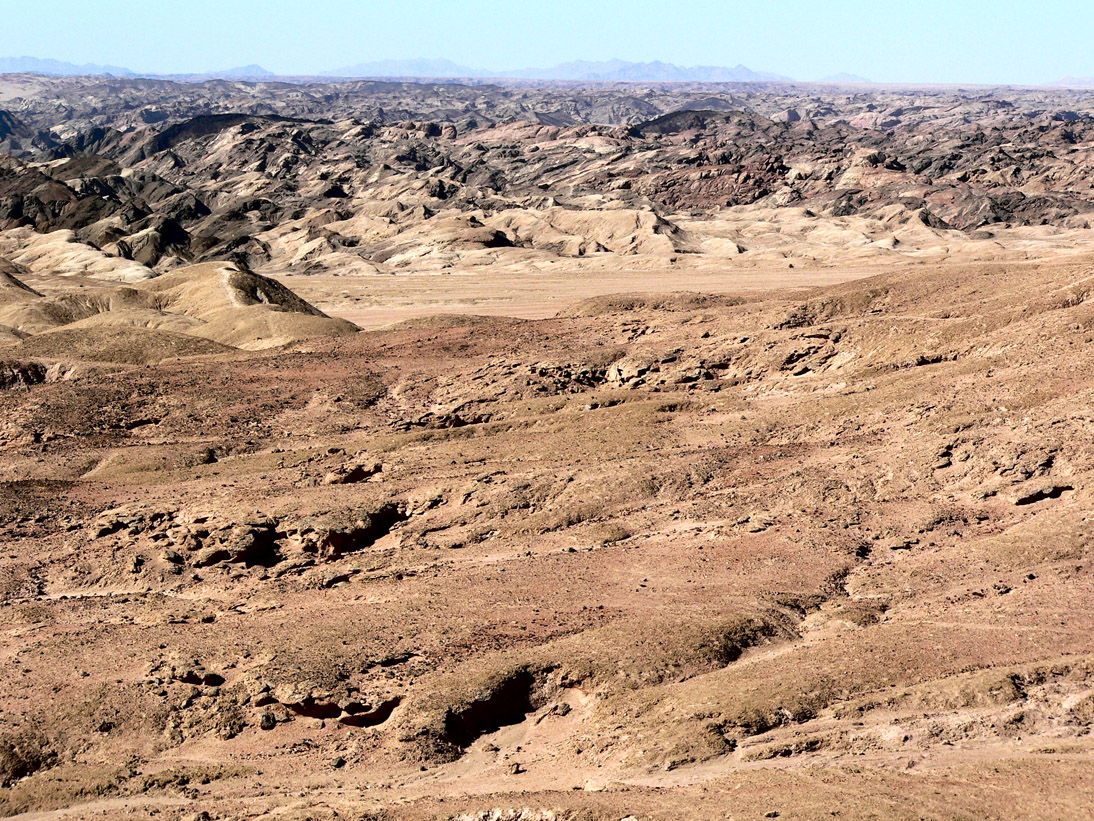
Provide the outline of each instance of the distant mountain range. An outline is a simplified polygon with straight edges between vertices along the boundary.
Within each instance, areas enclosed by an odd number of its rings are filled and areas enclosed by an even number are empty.
[[[444,59],[416,59],[412,60],[386,60],[362,63],[322,73],[318,76],[329,78],[370,78],[517,79],[592,82],[741,82],[792,81],[789,77],[772,73],[754,71],[743,65],[732,67],[701,66],[683,67],[658,61],[639,63],[620,60],[567,62],[553,67],[521,69],[510,71],[491,71],[463,66]],[[259,65],[251,65],[214,72],[171,74],[138,73],[126,68],[106,65],[79,65],[58,60],[21,57],[17,58],[0,58],[0,73],[29,73],[54,76],[106,75],[120,77],[150,77],[194,81],[214,79],[269,79],[278,76]]]
[[[588,62],[582,61],[567,63],[548,69],[534,69],[518,72],[516,76],[532,79],[571,80],[617,82],[732,82],[793,81],[788,77],[772,73],[754,71],[740,64],[732,68],[709,66],[683,67],[658,61],[647,63],[632,63],[619,60],[602,62]]]
[[[51,76],[71,76],[104,75],[123,77],[131,77],[138,76],[126,68],[104,65],[79,65],[51,59],[24,57],[14,58],[0,58],[0,73],[30,73]]]
[[[506,79],[530,79],[564,81],[607,82],[735,82],[792,81],[789,77],[771,73],[754,71],[742,65],[731,68],[710,66],[683,67],[663,62],[635,63],[616,59],[605,61],[576,61],[545,68],[534,68],[500,72],[483,70],[459,65],[446,60],[423,60],[388,60],[359,64],[324,73],[331,77],[372,77]]]
[[[209,80],[252,80],[275,79],[277,75],[259,65],[252,64],[250,65],[212,72],[191,74],[153,75],[138,75],[145,77],[153,77],[186,82],[201,82]]]
[[[272,78],[277,75],[258,65],[251,65],[214,72],[171,75],[141,74],[123,67],[92,64],[79,65],[62,61],[29,57],[0,58],[0,73],[26,73],[50,76],[103,76],[126,77],[160,77],[190,80],[225,79],[251,79]]]
[[[795,82],[793,78],[775,73],[755,71],[741,64],[732,67],[710,66],[681,66],[664,62],[630,62],[619,59],[600,61],[572,61],[550,67],[495,71],[473,68],[444,59],[407,59],[365,62],[319,73],[313,77],[331,80],[361,78],[505,80],[510,79],[585,82],[634,82],[657,83],[680,82],[706,83]],[[120,66],[89,64],[80,65],[60,60],[24,57],[0,57],[0,73],[26,73],[50,76],[110,76],[128,78],[140,77],[190,82],[214,80],[272,80],[286,77],[254,64],[219,71],[172,74],[139,73]],[[842,72],[821,78],[819,83],[868,84],[874,81],[858,75]],[[1094,77],[1067,77],[1050,84],[1057,87],[1094,88]]]

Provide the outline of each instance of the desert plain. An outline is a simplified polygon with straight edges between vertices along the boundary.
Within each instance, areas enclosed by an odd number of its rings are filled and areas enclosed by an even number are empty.
[[[0,815],[34,818],[587,820],[706,818],[1079,818],[1094,815],[1094,230],[1094,105],[1087,94],[1059,89],[794,85],[178,82],[4,75],[0,85]]]

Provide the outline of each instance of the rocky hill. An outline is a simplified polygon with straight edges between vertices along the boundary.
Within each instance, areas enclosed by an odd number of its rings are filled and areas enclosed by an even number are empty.
[[[413,262],[438,266],[613,253],[670,255],[701,250],[713,258],[783,251],[783,237],[757,236],[725,224],[742,220],[755,226],[761,211],[798,225],[852,226],[879,255],[937,244],[992,241],[1005,229],[1050,225],[1062,230],[1085,229],[1094,206],[1089,158],[1094,131],[1091,113],[1044,106],[1046,94],[1017,95],[1017,103],[992,93],[958,104],[946,93],[819,95],[809,101],[787,91],[698,98],[676,92],[672,112],[657,114],[667,101],[654,99],[621,117],[631,125],[579,124],[531,100],[494,121],[482,121],[474,107],[391,111],[367,108],[393,89],[360,84],[332,87],[324,106],[300,104],[310,87],[299,87],[292,106],[252,105],[249,112],[191,114],[193,106],[161,99],[159,113],[128,107],[120,122],[64,134],[89,122],[82,116],[48,128],[26,100],[4,119],[9,149],[22,148],[0,171],[0,229],[68,230],[89,246],[158,271],[189,263],[226,260],[268,272],[394,272]],[[634,231],[603,227],[616,218],[587,219],[587,214],[632,212]],[[370,117],[344,116],[350,100],[360,100]],[[488,97],[486,88],[444,87],[444,94],[470,93]],[[140,97],[149,83],[133,82],[123,89]],[[558,105],[560,95],[540,90],[536,95]],[[625,105],[606,93],[599,107]],[[806,257],[822,258],[823,249],[802,249]],[[515,90],[496,92],[512,101]]]

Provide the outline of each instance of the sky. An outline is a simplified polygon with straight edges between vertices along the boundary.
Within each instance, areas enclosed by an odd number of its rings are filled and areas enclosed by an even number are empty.
[[[684,65],[738,65],[809,81],[844,71],[881,82],[1042,84],[1068,77],[1094,77],[1094,3],[1089,0],[920,0],[898,3],[869,0],[630,1],[616,0],[451,0],[309,0],[0,0],[0,57],[26,56],[121,66],[143,73],[197,73],[256,63],[283,75],[310,75],[362,62],[385,59],[446,58],[464,66],[493,70],[549,66],[572,60],[664,61]]]

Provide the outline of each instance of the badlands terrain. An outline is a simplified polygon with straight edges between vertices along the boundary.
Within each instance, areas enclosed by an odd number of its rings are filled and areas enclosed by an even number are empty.
[[[1079,818],[1094,814],[1094,99],[1064,90],[806,86],[171,82],[0,76],[0,815],[36,818],[284,819]]]

